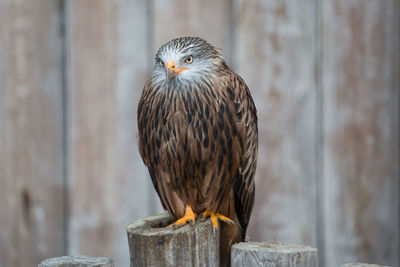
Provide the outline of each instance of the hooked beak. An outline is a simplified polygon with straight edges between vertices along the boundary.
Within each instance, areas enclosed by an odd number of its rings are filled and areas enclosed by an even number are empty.
[[[189,68],[177,68],[174,61],[170,60],[166,62],[165,67],[165,71],[167,82],[170,78],[174,77],[181,72],[188,69]]]

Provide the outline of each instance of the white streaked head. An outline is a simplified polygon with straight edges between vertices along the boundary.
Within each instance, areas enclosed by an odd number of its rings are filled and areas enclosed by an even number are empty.
[[[186,84],[194,82],[199,82],[203,79],[208,79],[220,66],[224,61],[220,54],[215,47],[199,37],[182,37],[170,41],[161,46],[156,55],[154,70],[152,76],[153,82],[157,84],[174,84],[178,83]]]

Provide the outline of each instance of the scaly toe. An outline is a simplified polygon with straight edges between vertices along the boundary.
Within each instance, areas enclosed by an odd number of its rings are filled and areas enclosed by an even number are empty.
[[[168,226],[171,227],[174,229],[176,229],[176,228],[184,225],[190,221],[193,226],[196,221],[196,218],[197,216],[192,210],[190,207],[191,206],[186,206],[185,215],[181,218],[179,219],[174,223]]]
[[[218,219],[226,223],[233,224],[234,224],[234,221],[227,217],[219,213],[216,214],[216,215]]]
[[[213,232],[215,232],[216,228],[217,230],[219,226],[218,222],[219,220],[225,222],[225,223],[234,224],[233,220],[219,213],[215,214],[214,213],[207,210],[200,215],[203,217],[210,217],[211,219],[213,228]]]

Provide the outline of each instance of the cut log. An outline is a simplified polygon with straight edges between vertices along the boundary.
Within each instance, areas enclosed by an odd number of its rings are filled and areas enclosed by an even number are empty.
[[[39,263],[38,267],[114,267],[114,265],[112,259],[104,257],[77,256],[62,256],[64,257],[59,257],[47,259]]]
[[[358,263],[347,263],[349,264],[344,264],[340,266],[343,267],[390,267],[388,266],[374,264]]]
[[[302,267],[318,267],[318,253],[316,248],[298,245],[269,244],[265,243],[249,242],[242,242],[232,246],[231,255],[231,261],[232,267],[258,266],[275,267],[281,266]]]
[[[169,215],[163,214],[144,218],[133,223],[127,227],[129,247],[130,251],[131,267],[158,266],[219,266],[219,231],[214,232],[210,220],[198,223],[194,226],[189,224],[175,230],[168,226],[175,220]]]

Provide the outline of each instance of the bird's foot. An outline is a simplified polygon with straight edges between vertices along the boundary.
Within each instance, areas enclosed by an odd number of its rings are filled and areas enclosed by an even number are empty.
[[[182,226],[189,222],[191,222],[193,226],[196,220],[197,215],[193,212],[192,208],[188,205],[186,205],[185,213],[183,217],[179,219],[174,223],[168,226],[174,228]]]
[[[218,230],[218,222],[219,220],[225,222],[225,223],[234,224],[233,220],[219,213],[216,213],[216,214],[207,210],[206,209],[199,217],[200,220],[202,216],[203,217],[210,217],[212,222],[213,229],[214,233],[217,228]]]

